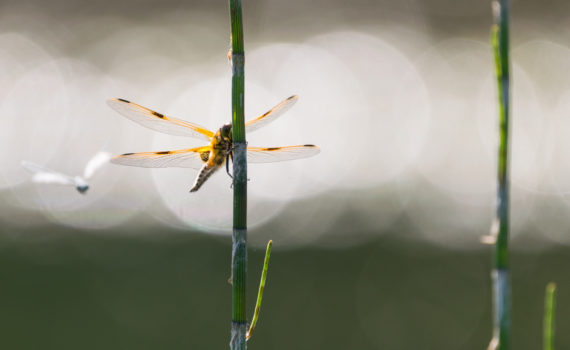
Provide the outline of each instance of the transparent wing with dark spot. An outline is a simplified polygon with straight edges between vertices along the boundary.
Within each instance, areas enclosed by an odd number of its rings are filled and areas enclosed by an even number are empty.
[[[298,146],[275,147],[261,148],[263,147],[247,147],[247,161],[250,163],[263,163],[278,162],[298,159],[307,158],[315,155],[320,152],[320,147],[313,145],[296,145]]]
[[[210,141],[214,134],[213,132],[201,126],[182,120],[170,117],[164,115],[129,101],[122,99],[113,98],[107,101],[108,105],[113,109],[129,119],[141,125],[153,130],[171,135],[192,137]]]
[[[195,148],[171,151],[155,152],[129,153],[117,156],[111,159],[111,163],[130,166],[152,168],[161,168],[174,167],[191,168],[199,170],[208,159],[211,147],[207,146]]]
[[[291,108],[298,100],[298,96],[293,95],[280,103],[262,115],[245,123],[246,132],[249,133],[258,129],[266,125],[275,120]]]

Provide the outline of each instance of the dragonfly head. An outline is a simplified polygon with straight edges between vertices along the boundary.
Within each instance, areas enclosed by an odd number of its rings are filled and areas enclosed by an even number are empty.
[[[232,142],[232,124],[224,124],[220,129],[220,135],[222,139],[223,140],[227,142]]]
[[[80,192],[78,193],[85,194],[89,188],[89,186],[87,185],[79,185],[81,186],[76,186],[76,189]]]

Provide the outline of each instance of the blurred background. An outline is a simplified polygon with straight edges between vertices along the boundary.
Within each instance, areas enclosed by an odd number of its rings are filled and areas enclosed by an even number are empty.
[[[251,146],[319,145],[323,151],[316,157],[293,162],[249,165],[250,306],[252,312],[265,242],[275,240],[261,318],[249,348],[485,349],[491,336],[490,273],[493,247],[480,244],[480,237],[487,234],[493,217],[497,134],[496,99],[489,35],[491,12],[489,1],[449,0],[303,1],[243,0],[246,53],[246,116],[256,117],[289,96],[298,93],[300,101],[284,117],[247,137]],[[0,20],[0,186],[0,344],[9,349],[149,349],[228,348],[230,313],[231,179],[221,170],[196,193],[188,194],[197,172],[191,169],[147,169],[106,165],[93,177],[88,195],[81,195],[72,188],[35,184],[19,163],[25,159],[68,174],[81,174],[87,161],[100,150],[116,154],[202,146],[197,140],[160,134],[139,126],[111,110],[104,101],[114,96],[127,99],[167,115],[198,123],[214,130],[230,120],[229,15],[226,1],[20,1],[0,0]],[[570,3],[562,0],[513,0],[511,37],[513,66],[512,215],[513,349],[540,349],[544,286],[550,281],[558,282],[557,347],[570,347],[570,282],[568,278],[570,246],[570,117]]]

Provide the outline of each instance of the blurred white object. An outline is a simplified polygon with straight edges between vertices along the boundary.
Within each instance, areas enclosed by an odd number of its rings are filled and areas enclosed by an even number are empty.
[[[483,244],[489,245],[493,245],[496,243],[497,237],[492,235],[485,235],[480,237],[480,242]]]
[[[38,183],[48,183],[74,186],[80,193],[84,194],[89,188],[87,180],[91,178],[95,172],[110,160],[112,154],[105,152],[97,152],[88,162],[85,168],[83,176],[71,176],[63,174],[41,166],[31,162],[25,161],[21,162],[22,166],[33,174],[32,181]]]
[[[480,242],[484,244],[490,245],[494,245],[496,243],[499,232],[500,226],[499,220],[496,218],[494,218],[491,225],[490,232],[488,235],[481,236],[480,238]]]

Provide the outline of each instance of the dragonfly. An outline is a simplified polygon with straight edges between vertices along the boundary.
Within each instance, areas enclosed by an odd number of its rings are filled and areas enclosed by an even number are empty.
[[[206,141],[210,144],[199,147],[176,150],[154,152],[126,153],[110,159],[112,163],[136,167],[159,168],[174,167],[191,168],[200,170],[190,191],[197,192],[208,178],[225,164],[227,173],[231,177],[229,170],[229,162],[233,157],[232,124],[225,124],[215,132],[196,124],[180,119],[169,117],[137,104],[121,98],[114,98],[107,101],[110,107],[125,117],[147,128],[170,135],[192,137]],[[279,147],[247,147],[247,163],[268,163],[299,159],[314,156],[320,152],[320,148],[312,144]],[[246,133],[253,132],[275,120],[291,108],[298,101],[298,96],[293,95],[278,104],[262,115],[245,123]]]
[[[44,183],[74,186],[79,193],[85,194],[89,188],[88,180],[95,174],[95,172],[108,162],[111,158],[111,154],[107,152],[98,152],[87,163],[82,176],[79,175],[75,176],[67,175],[50,169],[28,161],[23,160],[21,164],[24,168],[33,174],[32,181],[38,183]]]

